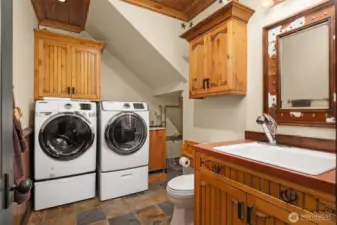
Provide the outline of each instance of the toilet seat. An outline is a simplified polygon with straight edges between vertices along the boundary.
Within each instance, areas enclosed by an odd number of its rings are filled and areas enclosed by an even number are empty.
[[[172,196],[173,197],[181,198],[183,197],[187,198],[188,197],[192,197],[194,194],[194,175],[192,174],[188,175],[182,175],[174,178],[168,182],[167,187],[168,194]]]

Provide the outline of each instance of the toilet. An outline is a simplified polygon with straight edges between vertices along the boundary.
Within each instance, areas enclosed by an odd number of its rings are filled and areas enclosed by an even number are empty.
[[[170,225],[194,225],[194,174],[190,174],[188,175],[182,175],[174,178],[168,182],[167,187],[167,191],[168,197],[174,206],[174,210],[172,218]]]

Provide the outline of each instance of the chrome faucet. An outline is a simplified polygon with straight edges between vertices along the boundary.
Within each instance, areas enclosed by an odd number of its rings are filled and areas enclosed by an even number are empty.
[[[269,144],[275,145],[276,143],[275,137],[276,135],[277,128],[277,124],[273,117],[265,113],[263,115],[258,117],[256,121],[260,126],[261,124],[267,137],[269,141]]]

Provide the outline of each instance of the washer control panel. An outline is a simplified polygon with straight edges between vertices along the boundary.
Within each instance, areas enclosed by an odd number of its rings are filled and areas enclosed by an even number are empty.
[[[81,103],[80,104],[80,108],[81,110],[85,110],[90,111],[91,109],[91,104]]]

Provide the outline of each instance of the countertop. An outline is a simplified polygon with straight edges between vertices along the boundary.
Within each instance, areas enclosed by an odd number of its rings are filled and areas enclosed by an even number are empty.
[[[228,145],[239,144],[244,143],[257,142],[253,140],[245,139],[243,140],[233,141],[213,143],[205,144],[201,144],[194,146],[195,150],[203,153],[220,159],[226,161],[233,163],[270,175],[298,184],[332,194],[335,194],[336,176],[336,169],[326,172],[320,175],[314,176],[301,173],[268,164],[255,161],[237,156],[230,155],[213,149],[213,147]]]

